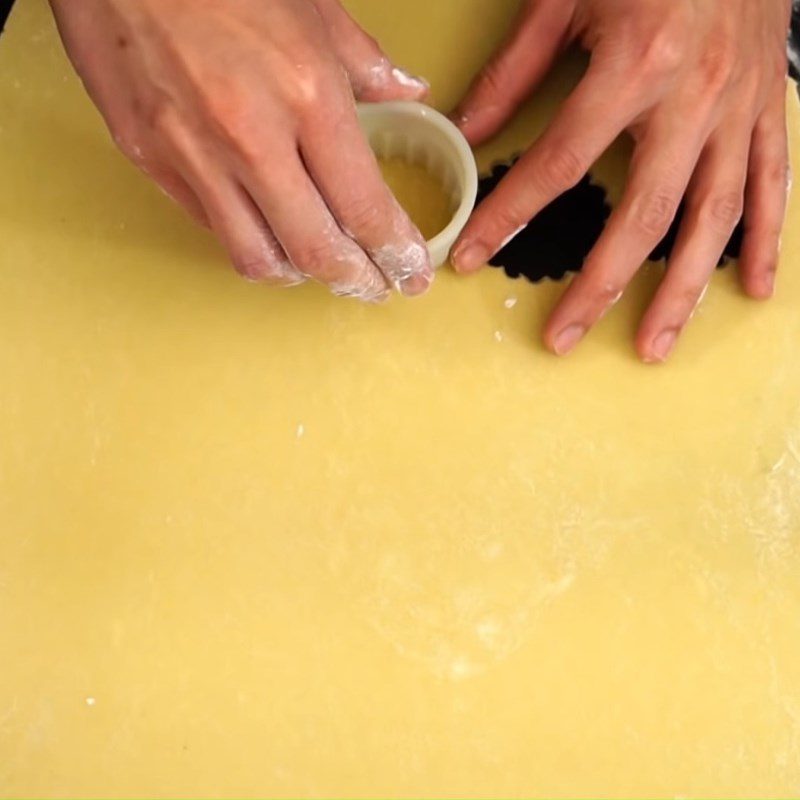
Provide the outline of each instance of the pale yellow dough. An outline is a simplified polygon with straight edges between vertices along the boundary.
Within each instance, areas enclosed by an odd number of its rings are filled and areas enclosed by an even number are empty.
[[[385,182],[405,211],[426,240],[431,240],[451,222],[455,210],[450,198],[439,181],[423,166],[415,164],[400,158],[380,159],[381,172]]]
[[[800,779],[800,205],[792,200],[777,300],[761,305],[742,297],[732,268],[719,275],[670,367],[655,370],[636,363],[630,338],[661,269],[648,266],[618,307],[572,358],[559,362],[538,344],[543,319],[564,287],[511,281],[496,269],[462,280],[443,268],[429,297],[375,308],[333,298],[319,286],[282,291],[245,284],[226,266],[222,251],[119,157],[61,51],[44,0],[18,0],[0,51],[0,796],[157,797],[799,796]],[[348,5],[400,63],[431,78],[436,106],[448,108],[502,33],[516,3],[511,0],[354,0]],[[567,65],[500,139],[480,152],[481,167],[520,148],[537,133],[580,70]],[[622,146],[600,164],[598,175],[618,197],[626,164]],[[798,155],[800,114],[791,100],[792,150]]]

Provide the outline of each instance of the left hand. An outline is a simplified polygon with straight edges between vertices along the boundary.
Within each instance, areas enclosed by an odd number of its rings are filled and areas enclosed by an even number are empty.
[[[788,154],[785,111],[787,34],[791,10],[788,0],[527,0],[514,34],[479,75],[453,117],[473,145],[494,136],[549,69],[558,53],[575,39],[592,52],[587,74],[537,141],[475,213],[453,250],[452,260],[458,272],[473,272],[485,264],[511,235],[563,192],[575,185],[621,132],[628,130],[636,143],[626,191],[601,237],[547,323],[544,342],[557,354],[569,353],[621,295],[638,269],[669,229],[684,194],[687,208],[666,275],[640,326],[636,350],[646,362],[664,362],[702,298],[727,241],[745,211],[746,229],[739,269],[746,293],[761,300],[772,296],[788,187]]]
[[[420,100],[427,94],[427,85],[396,67],[335,0],[50,0],[67,50],[121,150],[199,222],[214,231],[238,272],[250,279],[290,287],[311,278],[328,286],[334,294],[374,303],[386,299],[392,289],[409,297],[426,292],[434,277],[424,238],[390,192],[358,120],[355,100]]]

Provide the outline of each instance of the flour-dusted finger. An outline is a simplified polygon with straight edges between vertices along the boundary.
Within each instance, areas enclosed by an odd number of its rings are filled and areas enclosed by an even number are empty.
[[[210,225],[225,248],[235,269],[249,280],[266,282],[278,285],[289,286],[304,282],[304,277],[292,264],[261,213],[244,189],[233,176],[219,172],[207,162],[202,147],[181,119],[170,115],[160,121],[162,140],[171,150],[172,161],[182,169],[183,179],[201,200]]]
[[[336,296],[351,297],[370,302],[379,302],[388,298],[390,287],[384,276],[361,247],[342,230],[325,202],[297,152],[288,151],[267,170],[253,169],[249,176],[242,178],[249,181],[247,188],[295,268],[301,273],[327,285]]]
[[[337,0],[313,0],[329,31],[331,44],[346,70],[356,99],[366,102],[379,102],[393,100],[419,101],[425,98],[429,92],[429,84],[424,78],[410,74],[407,70],[397,66],[385,54],[376,40],[362,29]]]
[[[341,100],[331,124],[336,129],[339,146],[333,150],[329,144],[330,130],[312,124],[300,132],[303,161],[327,205],[340,226],[363,250],[395,289],[405,295],[412,296],[424,293],[432,283],[434,275],[424,238],[386,186],[376,159],[358,123],[354,107]]]

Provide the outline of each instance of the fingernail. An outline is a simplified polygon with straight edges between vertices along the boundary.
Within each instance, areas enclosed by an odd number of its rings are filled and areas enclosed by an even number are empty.
[[[483,245],[478,243],[464,243],[456,246],[452,253],[451,261],[457,272],[472,272],[485,265],[491,255]]]
[[[434,280],[434,273],[428,269],[424,271],[416,273],[405,278],[399,282],[398,288],[404,296],[418,296],[427,292]]]
[[[429,82],[421,76],[414,75],[406,70],[395,66],[392,70],[392,76],[396,82],[403,86],[427,92],[430,88]]]
[[[652,350],[652,358],[648,360],[652,363],[665,362],[673,350],[676,344],[679,332],[675,329],[670,329],[663,332],[657,336],[653,343]]]
[[[573,324],[564,329],[556,338],[554,344],[554,350],[557,355],[561,356],[569,354],[582,339],[586,335],[586,330],[584,326],[579,324]]]

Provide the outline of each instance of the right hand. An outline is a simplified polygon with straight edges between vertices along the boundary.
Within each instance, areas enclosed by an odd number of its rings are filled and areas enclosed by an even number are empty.
[[[123,152],[201,223],[211,228],[226,248],[236,269],[247,278],[291,286],[311,277],[328,285],[335,294],[374,302],[385,299],[393,288],[408,296],[424,293],[434,278],[424,240],[382,180],[379,166],[358,124],[354,96],[367,101],[422,99],[428,85],[395,67],[335,0],[51,0],[68,53]]]
[[[635,142],[625,191],[581,271],[570,283],[545,326],[545,343],[557,355],[569,354],[621,296],[645,260],[670,229],[685,197],[685,212],[664,278],[639,326],[635,347],[645,363],[665,362],[703,298],[724,249],[745,210],[745,226],[739,270],[745,291],[756,300],[773,296],[780,238],[786,209],[789,167],[786,121],[786,42],[791,2],[783,0],[527,0],[512,36],[482,72],[454,116],[473,146],[496,134],[545,75],[559,51],[576,40],[592,53],[587,73],[539,138],[476,211],[453,250],[453,261],[460,272],[474,272],[496,253],[507,238],[578,181],[621,133],[629,132]]]

